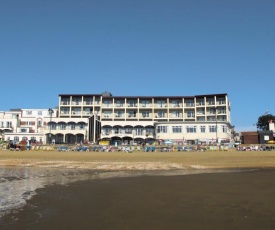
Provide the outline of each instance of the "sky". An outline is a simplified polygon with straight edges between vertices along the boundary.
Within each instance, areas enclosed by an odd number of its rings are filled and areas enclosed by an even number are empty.
[[[188,96],[227,93],[231,104],[231,122],[237,131],[255,131],[258,118],[266,112],[275,115],[274,103],[275,81],[275,0],[269,0],[147,0],[0,0],[0,66],[1,94],[0,111],[6,111],[12,108],[33,109],[53,108],[58,105],[58,94],[99,94],[105,91],[111,92],[115,96]]]

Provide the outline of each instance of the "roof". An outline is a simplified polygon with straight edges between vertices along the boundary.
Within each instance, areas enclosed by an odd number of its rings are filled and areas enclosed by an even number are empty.
[[[227,93],[215,94],[206,94],[202,95],[186,96],[178,95],[180,96],[165,96],[167,95],[159,96],[149,96],[151,95],[143,96],[114,96],[110,93],[108,91],[109,95],[104,94],[106,93],[98,94],[59,94],[59,96],[83,96],[85,97],[100,96],[114,98],[118,98],[116,99],[123,98],[189,98],[200,97],[223,96],[227,96]],[[109,96],[110,95],[112,96]]]

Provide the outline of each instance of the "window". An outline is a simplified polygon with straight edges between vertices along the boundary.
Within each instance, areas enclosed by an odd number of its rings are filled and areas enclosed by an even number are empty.
[[[14,139],[15,142],[19,142],[19,137],[17,136],[15,136]]]
[[[80,130],[84,130],[85,128],[85,124],[81,124],[79,125],[80,129]]]
[[[121,129],[119,128],[115,128],[115,134],[119,134],[121,131]]]
[[[204,109],[198,109],[197,114],[200,115],[204,115],[205,114]]]
[[[125,134],[132,134],[132,128],[125,128]]]
[[[136,128],[136,135],[142,135],[143,133],[144,128]]]
[[[27,129],[22,128],[21,131],[21,133],[27,133]]]
[[[32,115],[32,111],[26,111],[27,116],[28,115]]]
[[[42,126],[42,120],[38,120],[37,122],[37,126],[40,127]]]
[[[22,140],[26,140],[25,141],[29,139],[26,137],[22,137]]]
[[[219,107],[218,114],[225,114],[226,112],[226,111],[225,107],[221,107],[220,109]]]
[[[205,105],[204,100],[205,99],[197,99],[197,104],[200,106],[204,106]]]
[[[145,100],[143,101],[142,102],[142,107],[149,107],[150,101]]]
[[[74,101],[75,105],[80,105],[81,104],[81,100],[79,99],[75,99]]]
[[[109,100],[105,100],[104,102],[104,106],[107,107],[111,107],[112,106],[112,102]]]
[[[145,128],[145,131],[146,135],[154,135],[154,128]]]
[[[163,111],[158,112],[158,116],[157,114],[158,118],[164,118],[165,116],[165,112]]]
[[[8,128],[12,128],[12,122],[6,122],[6,127]]]
[[[225,99],[223,98],[218,98],[217,102],[218,100],[218,104],[221,104],[219,105],[224,104],[225,104]]]
[[[227,133],[227,126],[222,126],[222,131],[223,133]]]
[[[167,126],[158,126],[157,129],[157,133],[167,133]]]
[[[157,101],[157,107],[166,107],[165,102],[166,101]]]
[[[128,107],[136,107],[136,101],[132,100],[128,102]]]
[[[116,113],[115,117],[119,118],[123,117],[123,112],[121,111],[116,111]]]
[[[193,107],[194,105],[194,100],[186,100],[186,107]]]
[[[111,114],[111,112],[109,111],[104,111],[104,118],[110,118]]]
[[[196,133],[196,126],[186,126],[186,132],[189,133]]]
[[[48,125],[48,129],[55,130],[56,130],[56,124],[54,123],[49,123]]]
[[[204,126],[200,126],[200,129],[201,133],[205,133],[206,131],[206,127]]]
[[[66,128],[66,124],[60,124],[60,130],[65,130]]]
[[[69,108],[61,108],[61,114],[69,114]]]
[[[70,104],[70,100],[68,99],[62,99],[61,104],[64,105],[69,105]]]
[[[209,111],[210,114],[216,114],[216,109],[214,108],[210,108]]]
[[[38,115],[42,115],[42,111],[38,111]]]
[[[195,115],[194,111],[187,111],[187,118],[194,118],[195,116]]]
[[[148,111],[143,111],[142,113],[142,117],[145,118],[150,116],[150,112]]]
[[[104,127],[102,131],[103,131],[103,135],[108,135],[112,133],[112,128],[108,127]]]
[[[129,111],[128,117],[132,118],[136,117],[136,111]]]
[[[116,101],[116,107],[123,107],[124,106],[123,101]]]
[[[178,111],[173,111],[172,114],[172,118],[179,118],[180,116],[180,112]]]
[[[76,126],[75,124],[71,124],[71,130],[75,130]]]
[[[90,115],[91,113],[91,108],[85,108],[84,111],[85,115]]]
[[[216,132],[216,128],[218,127],[215,126],[209,126],[209,132],[212,133]]]
[[[182,133],[182,127],[180,126],[172,126],[172,132],[175,133]]]
[[[77,115],[81,114],[81,109],[79,108],[74,108],[73,110],[73,114],[76,114],[74,115],[79,114]]]
[[[92,105],[93,103],[92,99],[86,99],[85,102],[86,105]]]
[[[172,106],[175,107],[179,107],[180,106],[180,102],[177,100],[173,100],[172,102]]]
[[[214,98],[209,98],[208,101],[209,106],[210,105],[214,105],[215,103]]]

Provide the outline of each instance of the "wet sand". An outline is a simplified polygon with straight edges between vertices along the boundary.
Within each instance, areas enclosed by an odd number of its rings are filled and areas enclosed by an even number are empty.
[[[184,176],[145,176],[129,178],[113,178],[85,181],[73,183],[67,186],[57,185],[38,190],[38,194],[24,207],[22,211],[5,216],[0,225],[1,229],[132,229],[226,229],[275,229],[275,170],[259,170],[246,172],[201,174]]]
[[[188,171],[201,170],[202,174],[159,176],[138,174],[134,177],[119,177],[87,180],[70,183],[66,185],[55,184],[45,188],[37,189],[37,194],[20,210],[16,210],[0,219],[0,229],[156,229],[275,229],[275,152],[209,152],[199,153],[195,152],[185,153],[180,152],[164,153],[124,153],[118,152],[114,153],[48,152],[17,152],[1,151],[0,156],[0,166],[40,167],[79,170],[91,170],[122,171],[138,171],[142,172],[149,170],[164,172],[183,170]],[[212,172],[221,169],[254,169],[249,171],[222,173],[218,171]]]

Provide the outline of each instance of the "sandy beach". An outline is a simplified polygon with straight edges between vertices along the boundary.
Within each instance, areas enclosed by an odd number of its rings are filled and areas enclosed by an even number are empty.
[[[20,152],[6,151],[0,151],[0,168],[6,176],[2,176],[0,199],[5,206],[5,200],[14,199],[13,194],[23,194],[23,199],[15,200],[15,203],[22,202],[21,206],[8,212],[0,218],[0,229],[7,229],[136,229],[253,229],[270,230],[275,228],[274,184],[275,176],[275,152],[270,151],[252,152],[239,152],[235,151],[221,152],[156,152],[152,153],[138,152],[131,153],[121,152],[90,152],[24,151]],[[30,192],[31,196],[25,198]]]
[[[198,169],[202,168],[217,169],[221,169],[226,168],[230,169],[235,168],[275,168],[275,151],[218,151],[196,152],[139,152],[137,151],[132,153],[120,152],[75,152],[71,151],[67,152],[49,151],[0,151],[0,166],[13,166],[36,167],[45,167],[86,169],[109,170],[157,170],[180,169]]]

